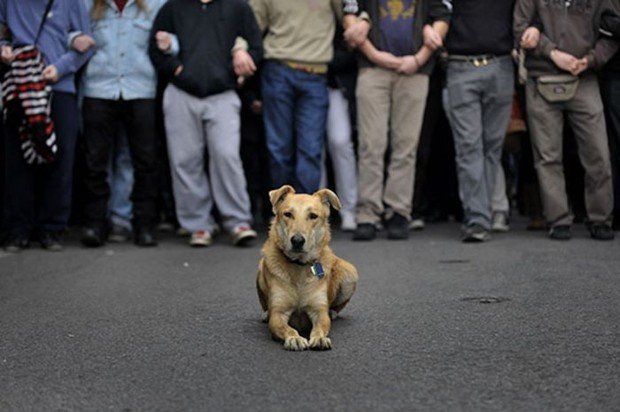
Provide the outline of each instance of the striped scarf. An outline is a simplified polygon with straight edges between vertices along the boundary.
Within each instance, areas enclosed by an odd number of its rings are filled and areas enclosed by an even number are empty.
[[[43,78],[42,73],[45,67],[42,55],[36,47],[32,46],[14,48],[15,58],[4,74],[2,84],[2,99],[5,120],[8,124],[17,127],[21,143],[21,147],[24,158],[28,164],[41,164],[53,162],[56,158],[58,150],[54,130],[54,125],[50,117],[51,109],[52,88]]]

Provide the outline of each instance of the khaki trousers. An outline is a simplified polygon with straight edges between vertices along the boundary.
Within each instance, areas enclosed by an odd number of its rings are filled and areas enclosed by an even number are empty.
[[[613,208],[613,195],[610,159],[606,127],[598,81],[595,76],[587,76],[581,79],[576,95],[572,100],[562,103],[549,103],[537,92],[535,80],[529,79],[526,88],[528,121],[530,128],[536,169],[538,174],[546,219],[552,226],[569,225],[573,222],[573,215],[569,208],[567,198],[563,165],[563,131],[565,116],[574,133],[581,162],[585,170],[585,198],[588,217],[591,222],[610,222]]]
[[[388,219],[394,212],[410,219],[413,193],[416,155],[426,102],[429,80],[428,76],[419,74],[408,76],[380,68],[373,67],[360,69],[356,94],[357,99],[359,139],[358,152],[359,162],[357,220],[359,224],[368,223],[374,224],[379,223],[384,212]],[[391,151],[386,178],[384,160],[389,143]]]

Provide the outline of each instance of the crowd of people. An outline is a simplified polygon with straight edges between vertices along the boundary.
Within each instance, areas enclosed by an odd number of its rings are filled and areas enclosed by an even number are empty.
[[[430,221],[453,219],[461,222],[463,242],[489,241],[491,232],[508,232],[511,212],[529,215],[528,229],[548,230],[549,239],[569,240],[574,221],[584,222],[594,240],[613,240],[620,204],[620,4],[611,0],[0,0],[0,39],[2,66],[2,225],[5,251],[18,252],[35,240],[49,251],[63,250],[61,235],[71,222],[82,226],[81,241],[86,247],[99,247],[110,241],[133,241],[140,246],[156,246],[158,230],[174,228],[196,247],[210,246],[216,234],[225,231],[235,246],[251,245],[257,237],[256,228],[270,223],[269,191],[289,183],[297,192],[312,193],[333,183],[342,203],[338,224],[357,241],[371,241],[384,230],[388,239],[406,239]]]

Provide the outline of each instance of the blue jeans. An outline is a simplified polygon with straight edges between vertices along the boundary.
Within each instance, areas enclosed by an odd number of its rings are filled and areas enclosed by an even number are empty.
[[[328,90],[325,76],[298,71],[276,61],[268,61],[264,66],[262,73],[262,87],[264,119],[267,145],[270,157],[270,168],[273,187],[279,187],[285,184],[291,184],[297,192],[312,193],[319,189],[320,184],[322,155],[325,138],[328,107]]]
[[[111,189],[109,204],[109,211],[112,224],[123,227],[127,229],[131,229],[132,211],[132,203],[130,199],[134,184],[133,167],[128,143],[126,130],[121,130],[116,137],[113,145],[108,172],[108,183]]]

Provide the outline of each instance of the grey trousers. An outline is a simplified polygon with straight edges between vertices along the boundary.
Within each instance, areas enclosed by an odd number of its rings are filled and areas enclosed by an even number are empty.
[[[537,91],[535,82],[532,78],[527,81],[526,92],[528,121],[531,134],[535,164],[540,184],[545,216],[551,226],[570,225],[573,220],[573,215],[569,208],[567,198],[563,165],[563,133],[565,116],[573,131],[577,143],[579,156],[586,173],[585,182],[585,201],[589,220],[593,222],[611,222],[613,208],[613,195],[611,167],[606,127],[598,80],[593,74],[580,79],[579,86],[575,97],[569,102],[550,104]]]
[[[408,219],[411,214],[415,173],[416,156],[429,86],[429,75],[419,74],[408,76],[380,68],[374,67],[360,69],[356,94],[358,113],[359,142],[357,223],[375,224],[380,222],[383,212],[388,220],[395,212]],[[389,143],[392,149],[386,177],[384,159]]]
[[[490,61],[487,66],[477,67],[468,62],[451,61],[448,66],[447,85],[444,95],[444,104],[453,132],[455,146],[460,199],[463,205],[465,225],[477,224],[489,229],[491,224],[491,204],[498,170],[501,166],[501,157],[504,140],[510,117],[514,92],[514,68],[510,56],[504,56]]]
[[[189,231],[206,230],[211,232],[214,228],[214,222],[211,216],[214,200],[223,219],[224,230],[230,231],[240,224],[248,224],[251,220],[250,203],[240,156],[240,101],[234,90],[200,99],[185,92],[170,84],[166,89],[163,98],[163,105],[168,149],[177,217],[181,226]],[[208,152],[209,173],[207,178],[205,167],[205,152]]]

